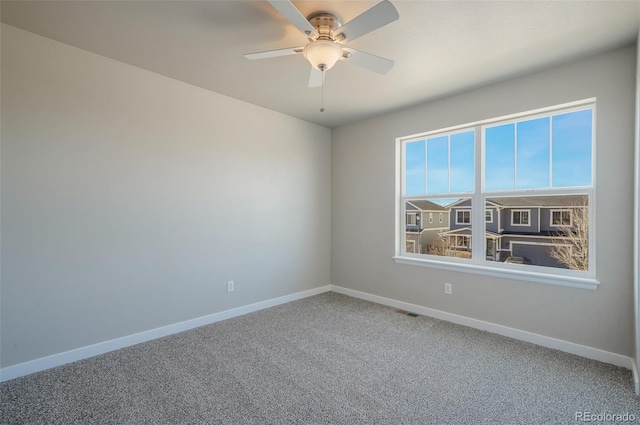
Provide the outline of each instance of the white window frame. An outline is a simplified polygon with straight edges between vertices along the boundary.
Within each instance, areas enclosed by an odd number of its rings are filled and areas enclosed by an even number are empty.
[[[417,213],[411,212],[407,212],[406,214],[407,220],[406,222],[406,226],[417,226]],[[412,224],[410,221],[412,220],[408,220],[408,216],[409,217],[411,216],[413,217]]]
[[[469,209],[462,209],[462,208],[456,210],[456,222],[455,220],[456,225],[460,225],[471,224],[472,216],[470,207]],[[467,213],[469,217],[469,220],[467,221],[464,220],[462,221],[459,220],[459,214],[462,213]]]
[[[439,213],[439,223],[443,223],[443,213],[441,213],[443,212]]]
[[[511,226],[531,227],[531,210],[529,209],[513,209],[510,211],[511,215]],[[520,213],[520,223],[515,223],[514,218],[514,213],[517,213],[515,212]],[[526,223],[522,223],[522,219],[523,213],[526,213],[527,218]]]
[[[429,212],[428,219],[429,224],[432,224],[433,222],[433,213],[431,212]]]
[[[550,212],[550,226],[553,227],[572,227],[573,225],[573,210],[571,209],[551,209]],[[553,214],[556,213],[560,213],[560,220],[562,223],[562,213],[566,213],[564,212],[569,213],[569,224],[554,224],[553,219]]]
[[[473,273],[490,276],[584,289],[595,290],[599,284],[596,271],[596,185],[595,146],[597,113],[595,97],[583,100],[509,115],[397,138],[396,143],[396,246],[394,258],[395,263],[414,265],[460,272]],[[404,244],[404,226],[405,208],[404,201],[426,199],[449,199],[470,198],[472,209],[486,206],[486,199],[490,197],[572,195],[576,194],[587,195],[589,214],[589,271],[581,271],[530,265],[520,265],[492,262],[485,259],[485,239],[486,224],[484,214],[471,214],[471,225],[474,234],[483,236],[471,238],[472,259],[467,259],[421,254],[409,254],[402,251]],[[484,134],[487,127],[573,112],[587,109],[592,110],[591,171],[591,185],[582,187],[538,189],[534,190],[484,191],[483,169],[484,165]],[[405,181],[405,145],[409,143],[475,129],[475,191],[470,193],[454,193],[433,195],[407,196],[403,193]]]

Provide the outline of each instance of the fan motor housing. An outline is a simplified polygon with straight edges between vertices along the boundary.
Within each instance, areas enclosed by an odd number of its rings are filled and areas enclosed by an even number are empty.
[[[317,40],[339,41],[338,38],[333,36],[333,32],[341,26],[342,26],[342,21],[340,17],[330,12],[315,12],[307,17],[307,19],[312,26],[317,29],[319,35]]]

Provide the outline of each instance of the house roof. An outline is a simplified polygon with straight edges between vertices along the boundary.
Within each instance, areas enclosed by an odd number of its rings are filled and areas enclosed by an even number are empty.
[[[407,204],[413,206],[417,209],[424,211],[447,211],[447,208],[433,202],[426,200],[414,200],[410,201],[407,201]]]
[[[498,197],[487,197],[486,204],[492,206],[514,208],[521,207],[525,208],[538,207],[543,207],[552,208],[550,207],[564,208],[576,206],[586,206],[588,202],[588,195],[551,195],[547,196],[520,196]],[[466,208],[470,207],[470,198],[462,198],[444,207],[425,200],[414,200],[406,202],[412,204],[418,209],[425,210],[448,210],[462,205]],[[432,209],[428,205],[434,206]]]
[[[575,206],[583,206],[587,205],[587,195],[557,195],[555,196],[539,196],[487,198],[487,203],[489,203],[504,207],[556,207],[563,208]]]
[[[470,205],[470,198],[462,198],[458,200],[447,205],[447,208],[450,209],[452,208],[466,203]]]

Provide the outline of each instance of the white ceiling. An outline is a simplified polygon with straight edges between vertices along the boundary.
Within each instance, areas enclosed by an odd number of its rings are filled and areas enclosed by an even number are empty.
[[[328,127],[334,127],[370,116],[415,104],[612,48],[633,43],[637,36],[640,19],[640,1],[392,1],[400,15],[399,20],[354,41],[349,46],[395,60],[395,67],[383,76],[341,61],[328,71],[324,92],[326,112],[320,113],[321,88],[307,89],[310,64],[300,55],[253,61],[243,58],[244,53],[304,45],[307,40],[266,1],[3,1],[0,10],[2,22],[105,56],[223,94]],[[334,11],[346,22],[379,2],[374,1],[293,1],[304,15],[320,10]]]

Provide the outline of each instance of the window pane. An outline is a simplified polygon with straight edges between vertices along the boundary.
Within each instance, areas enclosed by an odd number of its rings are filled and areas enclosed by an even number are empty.
[[[550,186],[549,178],[550,150],[550,117],[541,118],[517,123],[517,148],[516,189],[546,188]]]
[[[588,267],[588,242],[589,236],[588,213],[588,196],[584,194],[577,195],[525,196],[496,197],[487,198],[487,208],[495,208],[494,212],[497,216],[493,223],[487,223],[485,235],[486,260],[517,264],[521,264],[586,271]]]
[[[428,254],[435,255],[471,259],[472,237],[472,203],[470,198],[463,198],[451,203],[447,206],[449,213],[449,220],[447,228],[440,231],[437,238],[427,249]]]
[[[470,131],[463,133],[455,134],[450,136],[450,192],[473,192],[475,184],[474,181],[475,176],[474,171],[474,145],[475,131]]]
[[[405,207],[407,214],[405,241],[405,252],[413,254],[433,255],[466,258],[471,258],[471,223],[461,225],[451,224],[455,222],[458,210],[462,211],[463,220],[470,220],[470,213],[471,199],[427,199],[405,201]],[[407,217],[414,214],[416,219],[412,220]],[[436,212],[439,216],[438,220],[433,219]]]
[[[405,195],[417,195],[424,194],[426,191],[425,183],[426,185],[425,148],[425,141],[418,141],[405,144],[405,162],[406,166],[405,173]]]
[[[427,140],[427,193],[434,194],[449,193],[449,150],[448,135]]]
[[[420,208],[411,202],[405,202],[405,226],[406,236],[405,253],[420,253],[419,237],[421,225],[420,221],[422,220]]]
[[[515,139],[515,126],[513,123],[494,127],[486,128],[485,133],[485,190],[489,191],[496,190],[507,190],[514,189]]]
[[[552,187],[588,186],[592,184],[591,168],[592,122],[592,110],[580,111],[557,115],[552,118]]]

